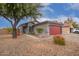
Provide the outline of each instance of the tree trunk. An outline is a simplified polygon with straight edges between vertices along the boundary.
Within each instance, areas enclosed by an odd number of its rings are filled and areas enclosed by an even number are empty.
[[[13,26],[13,31],[12,35],[14,39],[17,38],[17,31],[16,26]]]

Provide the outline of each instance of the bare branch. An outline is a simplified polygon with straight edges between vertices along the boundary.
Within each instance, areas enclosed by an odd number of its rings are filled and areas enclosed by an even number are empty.
[[[40,22],[38,21],[37,20],[34,16],[33,19],[38,23]]]
[[[8,21],[10,22],[13,27],[13,24],[11,20],[7,17],[3,15],[0,15],[3,17]]]

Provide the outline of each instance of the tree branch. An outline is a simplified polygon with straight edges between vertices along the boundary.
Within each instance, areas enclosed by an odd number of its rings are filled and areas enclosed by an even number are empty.
[[[9,18],[3,15],[1,16],[4,17],[6,20],[10,22],[13,27],[13,24],[11,20],[9,20]]]
[[[19,18],[18,19],[16,22],[16,27],[22,18],[23,19],[24,16],[22,16]]]
[[[39,22],[39,20],[38,22],[34,16],[33,18],[38,24]]]

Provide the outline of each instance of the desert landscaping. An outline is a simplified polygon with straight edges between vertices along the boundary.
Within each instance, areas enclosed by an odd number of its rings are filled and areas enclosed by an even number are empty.
[[[1,35],[0,33],[0,55],[2,55],[7,56],[5,55],[12,56],[21,56],[19,55],[24,56],[74,56],[72,55],[77,56],[79,55],[79,34],[74,34],[64,35],[66,44],[65,46],[58,45],[53,43],[53,38],[52,37],[54,36],[46,37],[39,37],[31,35],[23,34],[25,35],[18,36],[18,38],[17,39],[13,39],[12,40],[11,35]]]
[[[67,3],[62,4],[60,3],[56,4],[50,3],[51,4],[39,3],[6,3],[2,4],[1,2],[0,7],[0,56],[79,56],[79,15],[78,11],[70,7],[71,4],[71,3],[67,4]],[[68,9],[70,8],[70,10],[66,10],[66,8]],[[74,4],[74,3],[72,4],[73,6]],[[79,6],[79,4],[78,6],[77,9]],[[54,11],[56,12],[53,12]],[[75,14],[72,14],[73,13]],[[72,16],[73,15],[75,16]]]

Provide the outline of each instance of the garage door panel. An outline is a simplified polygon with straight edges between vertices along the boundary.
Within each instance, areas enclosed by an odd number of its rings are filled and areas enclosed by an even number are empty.
[[[62,33],[61,32],[61,28],[58,26],[50,26],[50,31],[49,29],[50,35],[54,35]]]

